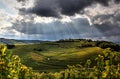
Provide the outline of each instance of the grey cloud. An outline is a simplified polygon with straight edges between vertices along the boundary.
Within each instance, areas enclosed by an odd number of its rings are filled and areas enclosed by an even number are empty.
[[[60,8],[61,8],[61,13],[67,15],[74,15],[75,13],[79,13],[80,10],[84,9],[84,7],[91,5],[92,1],[86,0],[68,0],[70,1],[66,0],[58,0]]]
[[[115,15],[117,14],[104,14],[102,15],[98,15],[93,18],[92,19],[93,23],[96,24],[105,24],[103,23],[107,24],[110,24],[114,26],[120,26],[119,24],[120,22],[120,14]]]
[[[120,5],[119,4],[111,3],[110,4],[108,7],[105,7],[98,5],[97,6],[93,8],[94,7],[91,8],[89,7],[86,12],[86,16],[87,14],[90,18],[94,26],[96,26],[97,29],[102,33],[103,33],[103,35],[108,37],[111,36],[116,36],[120,35],[120,7],[119,9]]]
[[[70,32],[70,31],[74,30],[80,29],[83,31],[78,31],[82,33],[83,32],[87,30],[86,26],[87,28],[89,25],[88,21],[86,20],[88,19],[78,19],[80,20],[76,19],[75,19],[73,23],[71,22],[65,23],[65,24],[59,21],[55,21],[50,23],[34,23],[30,21],[31,22],[26,22],[23,20],[17,21],[14,23],[13,24],[14,26],[12,27],[18,31],[23,32],[21,33],[32,34],[45,34],[43,33],[48,34],[53,34],[54,32],[59,33],[63,34],[61,33],[65,32],[69,32],[68,31]],[[73,29],[71,28],[75,26],[77,29],[73,28]],[[70,33],[76,33],[74,32],[76,31],[72,32]],[[69,29],[71,30],[69,31]]]
[[[57,39],[72,38],[87,38],[87,37],[89,38],[102,36],[102,35],[95,27],[91,27],[89,24],[88,20],[84,18],[83,19],[81,18],[79,19],[73,19],[73,21],[71,22],[65,23],[59,22],[61,21],[56,21],[49,23],[34,23],[30,22],[18,21],[17,22],[13,24],[12,29],[14,29],[22,33],[24,33],[30,35],[41,35],[44,37],[42,38],[53,39]]]
[[[74,13],[79,13],[81,11],[85,8],[91,5],[91,4],[98,3],[105,5],[103,6],[108,6],[108,2],[112,0],[35,0],[34,2],[34,6],[28,9],[24,8],[23,8],[24,10],[19,9],[21,10],[19,11],[22,11],[24,14],[24,12],[28,14],[30,13],[35,14],[39,16],[52,17],[59,17],[60,13],[64,15],[68,15],[70,16],[76,14]],[[113,0],[117,3],[120,1],[120,0]]]
[[[114,40],[119,41],[120,39],[119,40],[120,31],[119,33],[120,27],[116,26],[113,29],[113,25],[109,23],[103,24],[102,25],[96,24],[92,26],[90,26],[88,20],[84,18],[79,18],[77,19],[72,19],[72,22],[65,23],[59,22],[61,21],[56,21],[49,23],[38,23],[28,22],[20,21],[16,21],[16,23],[14,23],[11,29],[14,29],[19,32],[22,33],[26,34],[27,36],[32,35],[34,35],[30,38],[35,39],[41,39],[46,40],[44,39],[51,40],[56,40],[69,38],[73,38],[73,39],[77,38],[81,38],[85,39],[85,38],[101,40],[109,40],[110,37],[110,41]],[[105,39],[106,38],[108,39]]]
[[[26,0],[16,0],[19,2],[24,2],[28,0]]]
[[[119,17],[120,14],[114,15],[115,14],[111,15],[100,15],[96,16],[92,19],[94,19],[94,21],[99,19],[99,21],[98,22],[94,24],[98,30],[102,33],[103,33],[103,35],[108,37],[112,36],[116,36],[120,35],[120,18],[119,20],[120,16]]]
[[[100,25],[96,24],[96,28],[100,30],[105,36],[118,35],[120,35],[120,27],[118,26],[116,26],[110,23],[105,23]]]
[[[93,38],[102,39],[105,37],[109,39],[119,41],[120,39],[120,11],[119,6],[112,6],[112,4],[108,4],[109,1],[112,1],[110,0],[35,0],[34,5],[33,7],[27,9],[25,8],[20,9],[20,14],[35,14],[39,16],[50,17],[60,17],[60,13],[64,15],[72,16],[73,15],[80,12],[81,11],[87,7],[92,5],[93,4],[99,3],[102,4],[103,7],[98,8],[92,7],[93,9],[90,10],[91,12],[94,8],[96,11],[93,13],[91,13],[92,17],[89,18],[92,20],[93,24],[94,25],[90,26],[87,20],[83,19],[77,19],[71,20],[74,22],[72,23],[66,23],[64,24],[59,21],[57,21],[50,23],[37,23],[29,22],[19,21],[13,24],[13,28],[22,33],[29,34],[27,35],[33,34],[37,34],[42,35],[42,38],[51,39],[56,39],[72,38]],[[116,4],[113,5],[119,5],[120,0],[113,0]],[[104,7],[108,7],[108,8],[104,8]],[[95,15],[93,14],[96,13]],[[109,8],[109,10],[107,9]],[[89,15],[89,12],[88,13]]]
[[[120,1],[120,0],[115,0],[116,3],[119,3]]]

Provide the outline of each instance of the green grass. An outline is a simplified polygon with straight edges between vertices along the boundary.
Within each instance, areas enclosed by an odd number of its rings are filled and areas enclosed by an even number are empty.
[[[50,71],[59,71],[64,69],[67,68],[67,65],[73,65],[81,63],[81,64],[84,63],[88,58],[92,59],[90,58],[94,59],[94,55],[95,57],[96,55],[101,53],[102,49],[98,47],[84,47],[78,48],[78,46],[79,46],[84,42],[78,41],[76,42],[62,42],[58,43],[54,42],[48,42],[39,44],[23,45],[16,45],[14,49],[10,49],[14,52],[12,53],[15,54],[19,55],[22,60],[22,63],[28,66],[33,68],[34,70],[41,71],[49,72]],[[41,49],[41,51],[38,50]]]

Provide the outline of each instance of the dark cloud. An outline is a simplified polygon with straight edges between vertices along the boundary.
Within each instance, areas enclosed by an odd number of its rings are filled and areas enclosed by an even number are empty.
[[[27,0],[16,0],[19,2],[25,2]]]
[[[120,1],[120,0],[115,0],[116,3],[119,3]]]
[[[17,2],[19,2],[23,5],[21,6],[25,6],[28,0],[17,0]]]
[[[112,0],[93,0],[93,1],[103,4],[104,6],[108,6],[108,2]]]
[[[22,12],[24,12],[28,14],[30,13],[35,14],[40,16],[51,17],[59,17],[59,13],[57,12],[59,12],[58,8],[59,10],[57,3],[58,5],[57,0],[35,0],[34,3],[34,7],[27,9],[23,8],[19,10]]]
[[[50,36],[48,35],[55,36],[55,35],[59,37],[58,38],[60,37],[62,39],[63,39],[66,37],[79,37],[77,38],[84,37],[92,37],[101,36],[100,34],[95,27],[90,27],[88,20],[84,18],[79,18],[77,19],[73,19],[73,21],[72,22],[62,23],[62,22],[57,20],[57,21],[52,22],[48,23],[36,23],[30,22],[20,21],[16,21],[16,23],[13,23],[12,29],[16,29],[15,30],[25,34],[31,35],[29,34],[33,34],[37,35],[35,34],[42,35],[48,37]],[[63,36],[64,38],[62,38]]]
[[[118,8],[115,9],[119,11],[110,10],[114,12],[109,14],[104,13],[106,14],[99,14],[95,16],[92,18],[91,19],[94,24],[99,24],[100,26],[98,27],[103,26],[104,27],[111,26],[112,28],[116,27],[120,27],[120,10],[119,12],[120,9],[116,9]],[[109,11],[109,10],[108,9],[108,11]],[[95,22],[96,21],[98,22]],[[120,28],[119,29],[120,31]],[[116,30],[117,30],[117,29],[116,28]]]
[[[98,15],[93,18],[93,21],[97,21],[98,19],[98,21],[99,22],[95,23],[94,24],[98,30],[102,33],[103,33],[103,35],[108,37],[111,36],[116,36],[120,35],[120,15],[119,11],[117,12],[115,13],[117,14],[113,13],[115,14],[110,14]]]
[[[108,2],[112,0],[35,0],[34,2],[34,6],[28,9],[25,9],[25,7],[23,12],[22,10],[22,12],[35,14],[39,16],[52,17],[59,17],[60,13],[64,15],[71,15],[69,16],[76,14],[74,13],[79,13],[81,11],[86,7],[92,5],[90,4],[99,3],[105,6],[108,6]],[[120,2],[120,0],[113,0],[117,3]],[[21,1],[26,1],[24,0],[18,0]]]
[[[81,19],[72,19],[72,22],[67,23],[67,21],[65,24],[60,22],[58,18],[58,21],[54,21],[50,23],[36,23],[32,22],[33,20],[29,22],[21,21],[16,21],[13,25],[12,29],[16,29],[15,30],[28,35],[41,35],[43,36],[39,38],[55,39],[74,38],[92,38],[101,39],[105,37],[109,40],[109,39],[119,41],[120,39],[120,11],[119,6],[115,6],[115,5],[119,5],[120,0],[114,0],[115,3],[108,3],[109,1],[113,1],[111,0],[35,0],[34,2],[34,6],[30,8],[23,8],[19,9],[21,15],[22,14],[24,17],[24,14],[28,14],[26,15],[32,14],[36,14],[37,16],[52,17],[60,17],[61,14],[71,16],[84,10],[84,14],[87,15],[88,13],[88,17],[90,17],[92,24],[90,27],[88,20],[86,18],[85,20],[80,18]],[[89,11],[91,12],[86,11],[86,14],[84,8],[91,10]],[[92,4],[96,4],[96,5],[91,6]],[[21,1],[24,2],[25,0]],[[93,9],[88,9],[91,8]],[[32,16],[27,16],[30,17]],[[100,3],[101,5],[99,5]],[[98,8],[95,8],[96,7]]]
[[[64,34],[68,32],[68,33],[73,34],[71,33],[75,34],[79,34],[85,32],[89,30],[90,29],[85,27],[89,27],[89,21],[88,23],[87,19],[81,18],[82,19],[77,19],[73,20],[73,24],[72,22],[65,23],[61,23],[63,22],[57,20],[57,21],[52,22],[48,23],[36,23],[29,21],[31,22],[26,22],[23,20],[17,21],[14,23],[13,24],[12,28],[22,33],[29,34],[45,34],[49,35],[50,34],[54,34],[54,32],[57,34],[62,34],[63,33]],[[81,31],[77,31],[80,29],[81,29]]]
[[[36,7],[33,8],[28,10],[28,12],[33,13],[40,16],[50,17],[50,16],[54,17],[58,17],[59,16],[57,12],[53,9],[49,7],[50,8],[34,8]]]
[[[96,24],[92,26],[90,26],[88,20],[85,18],[80,18],[76,19],[72,19],[72,22],[69,22],[63,23],[58,20],[53,22],[47,23],[36,23],[29,21],[31,22],[25,22],[24,20],[16,21],[13,25],[11,29],[15,29],[17,31],[21,33],[23,33],[29,36],[30,35],[36,36],[36,37],[33,38],[35,39],[41,39],[46,40],[44,39],[52,40],[56,40],[69,38],[73,38],[73,39],[77,38],[81,38],[85,39],[85,38],[101,40],[106,40],[105,38],[107,38],[107,40],[113,41],[113,40],[118,41],[120,40],[119,38],[120,34],[120,27],[118,26],[116,26],[110,23],[107,23],[107,22],[100,25],[98,24]],[[41,35],[42,36],[37,38],[37,36],[37,35]],[[34,37],[30,37],[32,38]]]
[[[119,36],[120,34],[120,27],[112,24],[110,23],[106,23],[108,22],[101,24],[102,25],[95,24],[96,28],[102,33],[103,33],[103,35],[107,37],[114,36]],[[113,27],[114,27],[114,28],[113,29]]]
[[[79,11],[83,9],[85,7],[91,5],[92,2],[89,0],[68,0],[70,1],[66,0],[59,0],[59,5],[61,9],[61,13],[67,15],[74,15],[75,13],[79,13]]]

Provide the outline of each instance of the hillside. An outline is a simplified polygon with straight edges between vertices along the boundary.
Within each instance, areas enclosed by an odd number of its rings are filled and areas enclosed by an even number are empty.
[[[113,43],[101,41],[82,40],[80,39],[73,40],[69,39],[70,40],[62,40],[54,42],[45,42],[38,44],[17,45],[16,44],[14,48],[8,50],[12,50],[13,52],[13,54],[19,55],[22,61],[22,63],[26,65],[27,66],[31,67],[35,70],[39,71],[43,71],[47,72],[52,71],[59,71],[67,68],[67,65],[73,65],[81,63],[79,64],[84,64],[85,62],[88,58],[92,60],[97,56],[95,55],[102,54],[103,49],[108,47],[112,48],[111,47],[115,48],[112,50],[117,50],[118,53],[119,51],[118,49],[120,46]],[[117,47],[117,48],[114,47],[118,46]]]
[[[84,64],[78,63],[80,64],[72,65],[68,65],[68,67],[66,69],[58,71],[55,68],[54,70],[55,72],[49,70],[49,68],[45,68],[47,69],[43,71],[36,71],[34,70],[30,67],[28,67],[21,63],[21,60],[18,55],[10,55],[12,54],[8,51],[6,51],[7,47],[3,45],[0,45],[0,78],[3,79],[119,79],[120,77],[120,59],[120,52],[115,52],[108,48],[104,49],[103,50],[100,54],[95,57],[94,60],[91,60],[91,58],[87,59]],[[37,55],[36,55],[36,56],[40,57]],[[34,54],[33,57],[35,56]],[[41,56],[40,58],[42,58]],[[36,57],[35,59],[37,59]],[[32,63],[31,61],[30,63]],[[50,62],[50,59],[49,60]]]

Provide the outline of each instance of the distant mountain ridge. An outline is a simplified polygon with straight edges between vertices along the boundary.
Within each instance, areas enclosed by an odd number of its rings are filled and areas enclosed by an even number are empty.
[[[12,45],[17,44],[35,44],[43,42],[49,42],[51,41],[38,40],[22,40],[12,39],[0,38],[0,44],[8,44]],[[112,43],[120,44],[120,42],[114,42]],[[75,39],[70,39],[72,40],[77,40]],[[68,39],[69,42],[71,40],[69,39]],[[84,40],[86,39],[82,39],[80,40]],[[57,40],[60,41],[62,40]],[[89,38],[88,40],[90,40]],[[92,41],[92,40],[91,39],[91,41]]]
[[[10,45],[15,44],[30,44],[43,42],[40,40],[18,40],[12,39],[0,38],[0,44],[12,44]]]
[[[116,44],[120,44],[120,42],[115,42]]]

